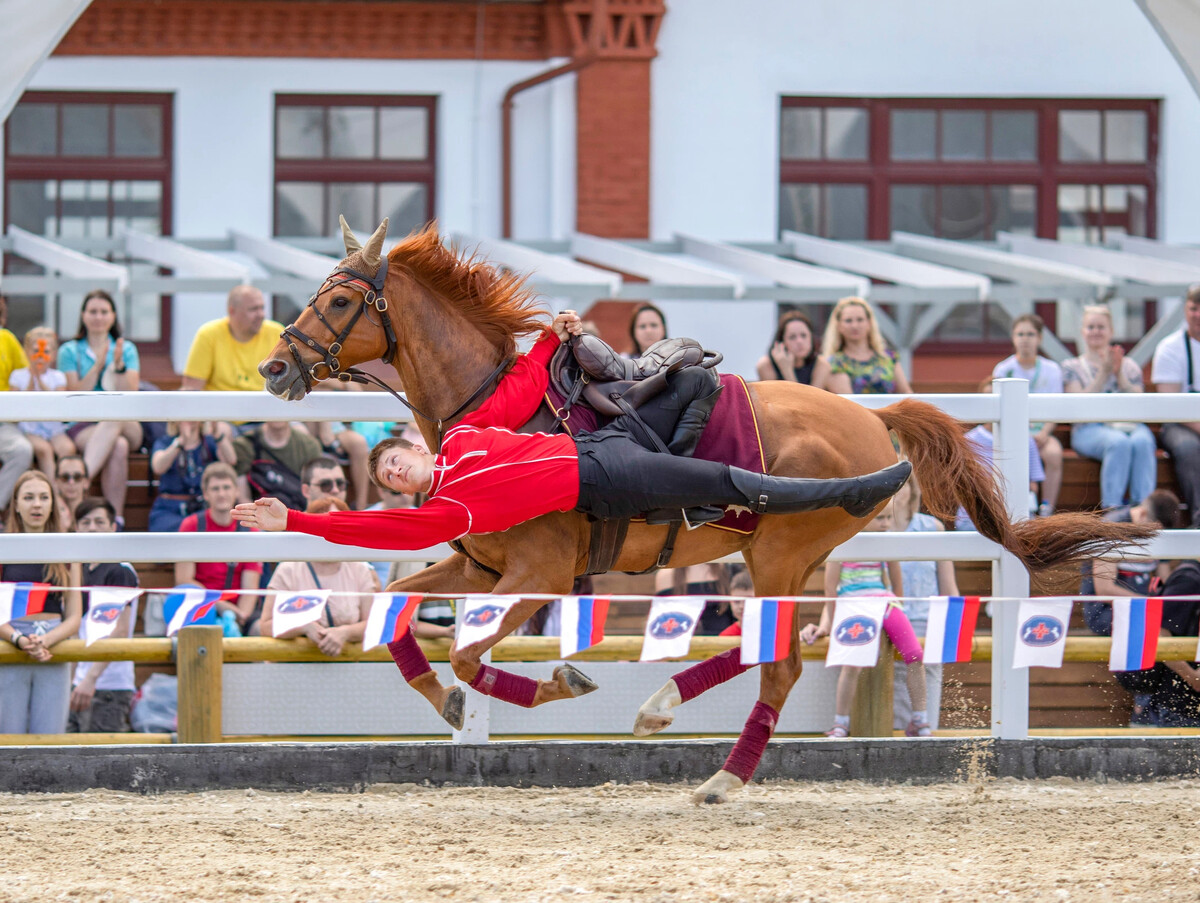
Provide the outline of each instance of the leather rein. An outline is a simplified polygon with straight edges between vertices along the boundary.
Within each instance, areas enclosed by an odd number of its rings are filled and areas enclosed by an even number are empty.
[[[443,418],[434,417],[422,411],[376,376],[353,367],[343,370],[337,356],[341,353],[344,342],[364,314],[369,323],[384,330],[388,350],[380,359],[383,364],[391,364],[397,355],[398,343],[394,327],[388,312],[388,302],[382,291],[388,270],[388,259],[382,256],[379,270],[373,277],[348,267],[337,267],[305,305],[334,338],[328,348],[304,333],[293,324],[285,327],[281,335],[296,363],[307,392],[312,392],[314,383],[326,379],[335,378],[341,381],[375,385],[386,391],[403,404],[414,414],[436,425],[436,446],[440,448],[445,424],[461,415],[515,361],[513,356],[505,357],[470,396],[451,414]],[[362,302],[339,333],[315,304],[320,296],[344,285],[350,285],[362,291]],[[309,366],[301,359],[297,341],[320,354],[323,358]],[[380,315],[380,322],[376,323],[367,312],[372,306]],[[316,371],[324,365],[327,374],[320,377]]]

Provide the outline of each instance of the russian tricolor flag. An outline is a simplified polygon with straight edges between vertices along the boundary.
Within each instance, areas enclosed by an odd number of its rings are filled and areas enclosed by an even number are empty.
[[[412,618],[423,598],[422,594],[386,593],[373,593],[373,599],[363,637],[363,651],[400,639],[408,629]]]
[[[190,588],[182,592],[170,594],[167,599],[168,604],[178,598],[179,604],[167,628],[167,637],[174,636],[182,628],[196,624],[210,612],[223,595],[221,591]]]
[[[1152,669],[1155,663],[1162,618],[1163,599],[1159,598],[1118,598],[1113,600],[1112,642],[1109,665],[1110,671],[1131,671]]]
[[[0,623],[6,623],[23,618],[28,615],[43,613],[47,594],[55,588],[49,584],[22,582],[19,583],[0,584]]]
[[[560,646],[562,658],[566,658],[601,642],[605,638],[604,629],[610,602],[609,597],[575,596],[567,596],[562,598]]]
[[[967,662],[971,660],[973,641],[980,604],[980,597],[932,597],[930,601],[925,639],[923,660],[925,664]]]
[[[785,659],[790,654],[793,618],[795,601],[767,598],[746,598],[744,605],[742,620],[741,665],[752,665]]]

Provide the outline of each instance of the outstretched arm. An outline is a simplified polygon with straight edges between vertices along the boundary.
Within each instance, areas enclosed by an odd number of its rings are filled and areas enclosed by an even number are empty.
[[[307,514],[287,509],[279,499],[264,498],[252,503],[241,503],[233,509],[233,517],[240,522],[264,531],[279,531],[288,530],[316,535],[336,543],[373,548],[416,550],[461,537],[470,530],[471,521],[468,509],[456,502],[431,497],[421,508],[372,511],[331,512],[327,514]]]

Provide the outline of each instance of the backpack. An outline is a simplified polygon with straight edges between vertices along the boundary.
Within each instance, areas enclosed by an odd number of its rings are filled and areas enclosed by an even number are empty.
[[[302,492],[301,477],[293,471],[268,448],[262,444],[259,434],[255,431],[246,435],[253,447],[254,456],[249,470],[245,476],[256,498],[275,497],[284,503],[287,508],[303,512],[307,504]]]

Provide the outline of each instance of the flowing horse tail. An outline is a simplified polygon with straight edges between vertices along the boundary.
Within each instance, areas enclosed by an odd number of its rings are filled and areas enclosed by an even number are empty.
[[[979,532],[1016,556],[1028,570],[1040,589],[1065,589],[1073,576],[1077,582],[1080,564],[1110,554],[1121,545],[1143,543],[1158,532],[1157,528],[1125,523],[1113,523],[1088,513],[1065,513],[1013,523],[1009,519],[1001,485],[992,469],[978,459],[959,422],[934,406],[914,400],[906,400],[875,411],[887,427],[896,433],[911,464],[926,507],[936,517],[953,520],[961,504]]]

